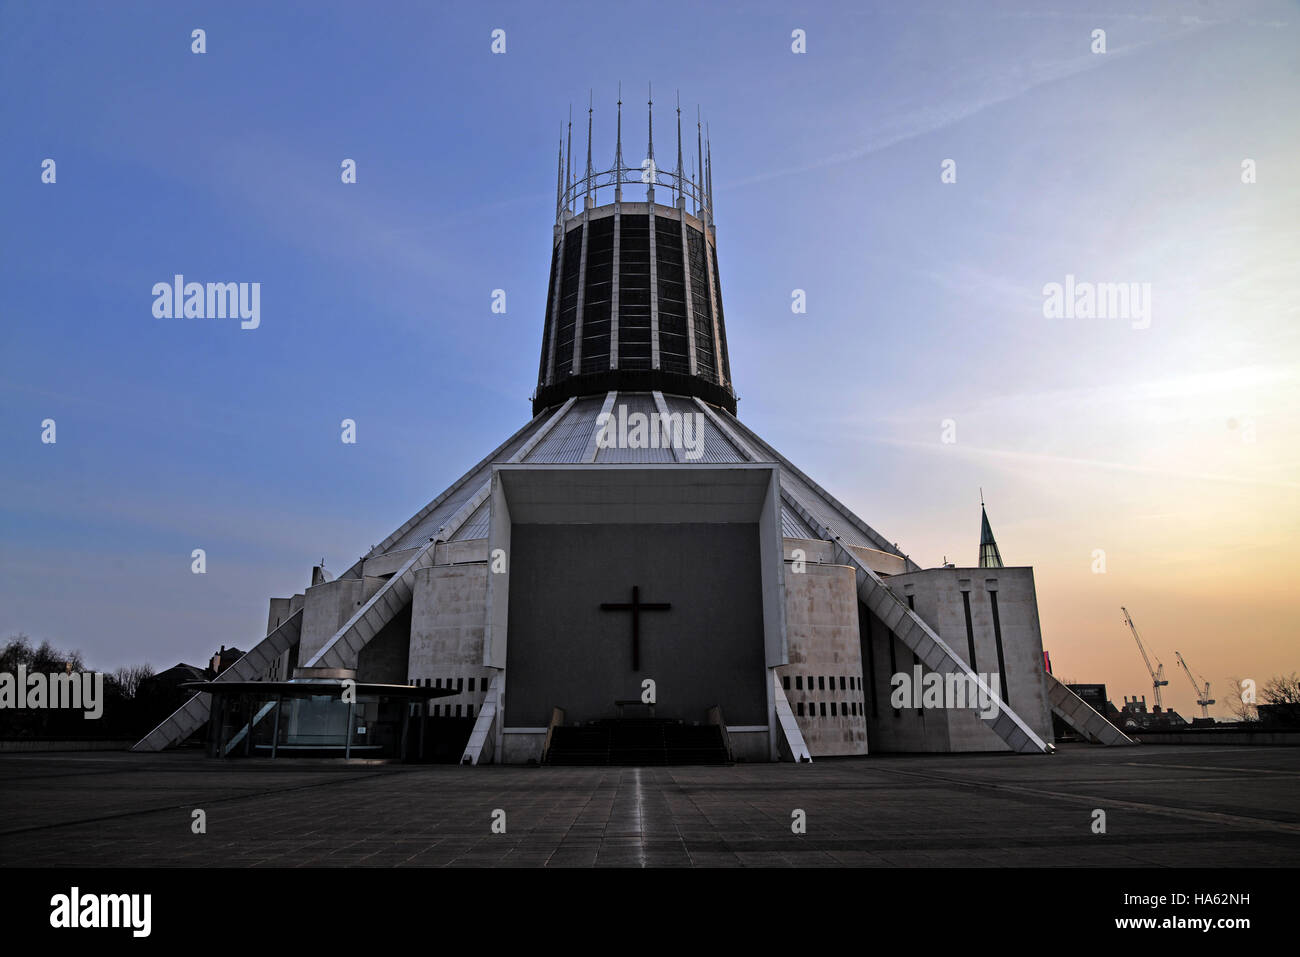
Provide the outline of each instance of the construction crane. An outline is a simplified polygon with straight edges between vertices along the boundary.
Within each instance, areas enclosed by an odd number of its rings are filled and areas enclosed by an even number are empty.
[[[1126,607],[1121,607],[1125,622],[1131,631],[1143,658],[1144,662],[1152,680],[1155,703],[1155,712],[1162,712],[1162,698],[1160,688],[1169,684],[1168,680],[1164,678],[1163,664],[1156,658],[1157,667],[1153,670],[1150,660],[1134,623]]]
[[[1204,689],[1200,686],[1180,653],[1176,651],[1176,658],[1192,683],[1197,695],[1196,703],[1202,708],[1202,718],[1209,718],[1208,706],[1215,704],[1215,699],[1210,698],[1210,685],[1208,681],[1204,681]]]

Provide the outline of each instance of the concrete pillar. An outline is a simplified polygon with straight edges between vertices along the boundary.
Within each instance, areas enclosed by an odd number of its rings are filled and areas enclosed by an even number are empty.
[[[694,312],[691,279],[692,278],[687,231],[685,220],[684,197],[679,200],[678,216],[680,228],[683,270],[683,290],[687,330],[689,371],[691,375],[697,375],[697,367]]]

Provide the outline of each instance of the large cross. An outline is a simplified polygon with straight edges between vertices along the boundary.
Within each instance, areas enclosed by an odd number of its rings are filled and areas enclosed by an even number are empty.
[[[607,611],[632,611],[632,662],[634,671],[639,671],[639,616],[641,611],[665,611],[671,608],[670,603],[652,603],[642,602],[639,597],[639,586],[632,586],[632,603],[601,603],[600,608]]]

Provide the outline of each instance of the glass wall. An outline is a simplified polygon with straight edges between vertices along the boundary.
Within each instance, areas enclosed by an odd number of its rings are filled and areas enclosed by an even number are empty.
[[[359,694],[355,703],[344,702],[337,688],[326,693],[284,695],[225,694],[215,697],[213,718],[220,733],[210,753],[224,757],[309,757],[402,758],[408,706],[407,698]]]
[[[687,237],[690,272],[690,290],[693,314],[697,372],[700,377],[716,382],[717,376],[714,359],[712,313],[709,301],[707,267],[704,253],[705,243],[702,232],[688,226]]]
[[[590,221],[586,264],[580,372],[603,372],[609,369],[613,255],[615,216]]]
[[[558,316],[555,373],[557,377],[569,375],[572,367],[573,355],[574,331],[579,290],[579,278],[581,262],[583,227],[579,226],[568,232],[565,238],[563,273],[560,296],[560,307]]]
[[[685,374],[690,373],[687,333],[683,253],[681,239],[681,223],[662,216],[655,216],[660,365],[663,370]]]
[[[619,367],[629,369],[651,369],[650,318],[651,313],[649,219],[648,215],[622,215],[621,219],[619,287]]]

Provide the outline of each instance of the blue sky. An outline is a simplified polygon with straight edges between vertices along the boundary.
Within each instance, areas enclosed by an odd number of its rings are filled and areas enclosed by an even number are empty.
[[[316,560],[339,572],[529,418],[541,331],[560,123],[594,88],[597,161],[612,159],[616,84],[623,82],[627,154],[644,150],[645,83],[655,83],[657,153],[670,156],[674,90],[690,118],[699,102],[711,127],[720,267],[741,418],[923,564],[976,559],[980,485],[1007,563],[1035,565],[1045,644],[1065,677],[1111,682],[1113,694],[1141,692],[1145,677],[1118,614],[1125,603],[1166,660],[1176,646],[1213,681],[1295,670],[1293,586],[1282,576],[1298,534],[1297,311],[1300,12],[1294,3],[1048,3],[1001,4],[653,4],[0,4],[0,271],[0,427],[3,431],[0,635],[22,632],[82,650],[93,666],[202,660],[220,643],[249,647],[264,630],[267,597],[301,591]],[[153,318],[151,286],[178,273],[198,281],[261,281],[262,326]],[[1152,284],[1151,328],[1115,319],[1044,319],[1042,287],[1065,278]],[[207,549],[208,574],[190,574],[190,551]],[[339,442],[341,419],[358,421],[358,444]],[[40,444],[42,419],[57,420],[57,445]],[[358,161],[358,183],[340,184],[342,159]],[[794,288],[807,290],[808,314],[790,313]],[[508,292],[506,316],[489,311],[494,288]],[[506,55],[489,52],[492,29],[506,30]],[[189,52],[193,28],[207,31],[207,53]],[[44,158],[57,160],[57,184],[39,181]],[[790,52],[793,29],[807,31],[807,54]],[[940,183],[940,163],[956,160],[957,183]],[[1089,51],[1095,28],[1107,31],[1107,53]],[[1241,183],[1242,159],[1256,161],[1257,183]],[[1091,573],[1094,549],[1107,551],[1107,574]],[[939,442],[946,418],[956,421],[957,443]]]

